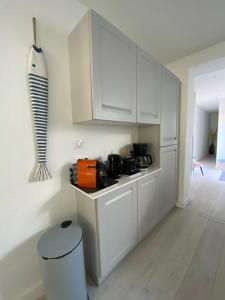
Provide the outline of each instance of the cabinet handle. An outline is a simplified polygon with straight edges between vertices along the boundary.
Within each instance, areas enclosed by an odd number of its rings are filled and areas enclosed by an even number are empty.
[[[131,114],[132,110],[131,112],[131,109],[129,109],[121,107],[114,106],[106,104],[102,104],[102,108],[106,110],[119,112],[120,111],[121,111],[127,114]]]
[[[158,118],[158,114],[156,114],[148,112],[141,112],[142,115],[150,115],[155,118]]]
[[[176,140],[176,137],[166,137],[168,138],[163,138],[164,141],[171,141]]]
[[[112,199],[107,201],[105,204],[107,206],[113,203],[114,202],[118,201],[120,199],[124,196],[131,194],[133,193],[131,192],[133,191],[129,190],[125,192]]]

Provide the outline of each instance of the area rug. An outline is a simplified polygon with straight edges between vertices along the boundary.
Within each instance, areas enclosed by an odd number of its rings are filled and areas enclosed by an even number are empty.
[[[220,181],[225,181],[225,171],[223,171],[223,172],[219,178]]]

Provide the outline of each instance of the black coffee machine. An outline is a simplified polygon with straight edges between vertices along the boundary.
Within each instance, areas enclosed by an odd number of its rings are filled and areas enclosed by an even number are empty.
[[[134,156],[125,156],[127,157],[123,157],[123,174],[128,175],[133,175],[140,172],[137,168],[136,165],[136,160]]]
[[[152,163],[152,158],[150,154],[148,154],[148,145],[144,143],[134,143],[133,146],[133,150],[132,154],[133,154],[136,160],[136,165],[138,169],[145,169],[149,167]]]

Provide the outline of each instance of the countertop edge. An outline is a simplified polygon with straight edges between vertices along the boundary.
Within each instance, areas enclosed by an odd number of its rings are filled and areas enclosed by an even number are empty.
[[[142,179],[147,176],[152,174],[157,173],[161,171],[161,169],[160,167],[156,167],[154,168],[150,168],[150,169],[145,171],[141,171],[141,173],[138,173],[137,176],[133,175],[133,178],[131,175],[130,177],[125,175],[118,179],[119,182],[109,187],[99,191],[95,193],[87,193],[75,186],[71,184],[72,187],[77,191],[81,193],[94,200],[95,200],[105,195],[131,183],[139,180]],[[127,179],[127,181],[123,182],[123,181]]]

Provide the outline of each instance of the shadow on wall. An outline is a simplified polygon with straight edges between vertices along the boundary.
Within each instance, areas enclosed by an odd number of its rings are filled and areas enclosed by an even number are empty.
[[[40,276],[38,271],[37,273],[37,267],[39,264],[39,260],[36,249],[37,242],[43,231],[38,233],[28,240],[21,244],[6,256],[0,263],[0,290],[1,300],[14,300],[17,296],[19,300],[21,298],[27,293],[32,289],[33,289],[35,285],[40,284]],[[10,277],[10,281],[8,280]]]
[[[126,144],[126,145],[121,148],[120,147],[119,154],[122,156],[130,156],[131,154],[132,149],[133,151],[133,144]]]
[[[47,226],[41,226],[47,228],[40,231],[18,246],[0,261],[0,300],[31,299],[36,299],[43,295],[42,284],[42,280],[39,257],[37,251],[37,244],[40,237],[49,227],[59,224],[66,219],[71,219],[76,223],[74,191],[73,187],[69,185],[69,164],[66,164],[61,171],[61,190],[50,199],[37,213],[40,222]],[[74,200],[74,211],[68,212],[68,202],[70,202]],[[32,228],[34,224],[30,223]],[[29,233],[29,228],[26,229]],[[37,220],[33,221],[37,223]]]

